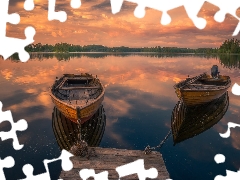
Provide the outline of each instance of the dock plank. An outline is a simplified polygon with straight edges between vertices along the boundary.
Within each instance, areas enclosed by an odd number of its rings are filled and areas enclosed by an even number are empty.
[[[119,176],[115,169],[120,166],[133,162],[139,159],[144,159],[144,165],[145,169],[156,168],[158,172],[158,177],[154,179],[163,180],[169,179],[169,174],[165,166],[165,164],[160,153],[155,151],[148,155],[144,154],[144,152],[139,150],[129,150],[123,149],[107,148],[103,148],[95,147],[96,156],[90,156],[90,160],[85,157],[79,157],[75,156],[71,158],[73,165],[73,169],[70,171],[62,171],[60,175],[59,179],[65,179],[69,180],[74,179],[74,180],[81,179],[79,173],[81,169],[94,169],[96,174],[105,171],[109,171],[108,179],[115,179],[115,180],[119,179]],[[121,178],[121,180],[138,180],[138,174],[134,174]],[[95,178],[89,178],[90,180]]]

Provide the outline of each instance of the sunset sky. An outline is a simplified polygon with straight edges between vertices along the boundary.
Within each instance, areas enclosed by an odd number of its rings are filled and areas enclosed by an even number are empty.
[[[56,20],[52,21],[48,21],[48,0],[34,0],[35,4],[35,9],[29,12],[25,11],[23,7],[24,0],[10,0],[9,14],[17,12],[21,17],[21,22],[17,25],[7,24],[7,36],[11,37],[24,38],[24,29],[28,26],[32,26],[36,29],[35,42],[33,43],[54,44],[60,42],[64,42],[81,45],[98,44],[109,46],[128,46],[132,47],[155,46],[185,47],[189,48],[206,47],[219,47],[224,40],[232,38],[232,35],[239,21],[231,15],[227,15],[225,21],[221,23],[216,22],[213,16],[220,8],[206,2],[199,13],[199,17],[204,17],[207,21],[207,25],[204,30],[199,30],[188,17],[186,12],[183,6],[168,12],[172,18],[172,22],[168,25],[164,26],[160,24],[162,12],[150,9],[146,9],[146,16],[141,19],[136,18],[133,14],[136,4],[125,1],[120,12],[116,14],[112,14],[111,9],[110,0],[82,0],[82,6],[78,9],[73,9],[70,5],[70,0],[56,0],[56,11],[66,11],[68,18],[66,22],[60,22]],[[240,17],[240,7],[236,13]],[[240,34],[234,38],[240,39]]]

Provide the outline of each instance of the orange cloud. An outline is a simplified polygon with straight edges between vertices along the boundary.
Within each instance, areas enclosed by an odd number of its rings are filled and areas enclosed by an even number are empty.
[[[103,0],[89,1],[84,2],[79,9],[72,9],[69,3],[62,1],[57,1],[56,9],[66,11],[68,15],[67,21],[63,23],[56,21],[48,21],[48,11],[47,9],[48,5],[46,1],[38,0],[33,11],[27,13],[23,8],[23,2],[12,4],[9,9],[10,13],[17,12],[21,15],[21,23],[18,25],[9,25],[7,35],[10,36],[24,38],[24,30],[26,26],[33,25],[37,32],[35,38],[35,42],[54,44],[58,42],[64,42],[83,45],[92,44],[103,44],[107,46],[129,46],[133,47],[152,46],[173,46],[194,48],[195,47],[218,47],[225,39],[230,38],[238,22],[236,19],[228,15],[223,23],[216,23],[213,17],[218,10],[218,8],[208,3],[205,3],[198,16],[207,19],[207,27],[203,30],[197,29],[187,15],[184,7],[179,7],[168,12],[172,18],[171,24],[164,26],[160,24],[162,12],[150,9],[147,9],[145,17],[141,19],[136,18],[133,14],[136,5],[132,3],[124,2],[121,12],[115,15],[111,14],[111,8],[110,3]]]

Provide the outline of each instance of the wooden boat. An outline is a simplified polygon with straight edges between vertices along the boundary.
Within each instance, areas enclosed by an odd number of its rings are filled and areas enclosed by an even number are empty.
[[[68,119],[55,107],[54,107],[52,115],[52,126],[55,137],[60,149],[65,149],[69,151],[74,144],[78,141],[78,135],[79,131],[78,126],[76,123],[74,123]],[[81,137],[84,141],[88,143],[89,146],[93,147],[97,147],[100,143],[104,133],[106,124],[106,117],[104,109],[102,105],[101,105],[95,114],[86,122],[81,125]]]
[[[200,75],[192,78],[188,78],[184,81],[178,83],[174,85],[175,91],[179,99],[183,101],[187,106],[192,106],[201,104],[209,102],[223,95],[231,85],[231,81],[229,76],[224,76],[220,75],[216,78],[206,74],[207,73],[204,73]]]
[[[80,109],[80,118],[82,123],[90,119],[100,106],[104,98],[104,94],[105,90],[103,86],[98,78],[86,73],[87,74],[74,75],[76,74],[64,74],[60,79],[56,78],[55,82],[50,89],[50,92],[49,92],[53,102],[58,109],[65,117],[74,122],[77,123],[77,109]]]
[[[172,114],[171,121],[171,125],[174,144],[178,143],[198,135],[203,132],[212,127],[212,126],[220,121],[226,112],[228,108],[229,103],[228,92],[225,92],[222,96],[210,102],[201,105],[188,107],[181,101],[178,102],[174,108]]]

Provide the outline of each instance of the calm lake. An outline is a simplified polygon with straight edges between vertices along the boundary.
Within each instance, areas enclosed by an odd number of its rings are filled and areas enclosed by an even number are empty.
[[[231,94],[231,87],[236,82],[240,85],[240,56],[227,56],[219,57],[200,55],[178,55],[136,54],[119,54],[90,53],[86,54],[70,54],[33,54],[30,60],[24,64],[13,57],[5,61],[0,58],[0,100],[3,104],[3,111],[11,110],[14,121],[25,119],[28,123],[28,130],[17,133],[20,144],[25,144],[21,150],[15,151],[12,146],[12,140],[1,141],[0,155],[1,159],[11,155],[16,161],[14,168],[4,169],[7,180],[24,179],[25,176],[21,168],[26,164],[31,164],[34,168],[34,175],[46,172],[42,161],[59,157],[61,151],[56,140],[52,125],[52,115],[54,106],[47,91],[56,78],[66,73],[89,73],[97,76],[105,86],[105,97],[103,102],[106,118],[105,129],[99,147],[122,148],[136,150],[143,150],[147,145],[156,146],[163,140],[171,128],[171,118],[173,110],[178,101],[173,85],[189,76],[192,77],[204,72],[210,73],[211,66],[217,64],[221,75],[231,76],[232,84],[228,91],[229,105],[226,112],[220,121],[214,123],[200,134],[192,138],[183,141],[174,145],[173,139],[171,135],[160,150],[171,178],[175,180],[203,180],[212,180],[219,174],[226,176],[226,169],[233,171],[238,171],[240,167],[240,128],[231,129],[231,137],[222,139],[218,133],[226,133],[228,122],[240,123],[240,97]],[[61,171],[60,161],[49,165],[52,179],[57,179]],[[214,160],[215,154],[224,154],[227,161],[218,165]],[[12,127],[7,121],[0,124],[0,131],[9,131]]]

